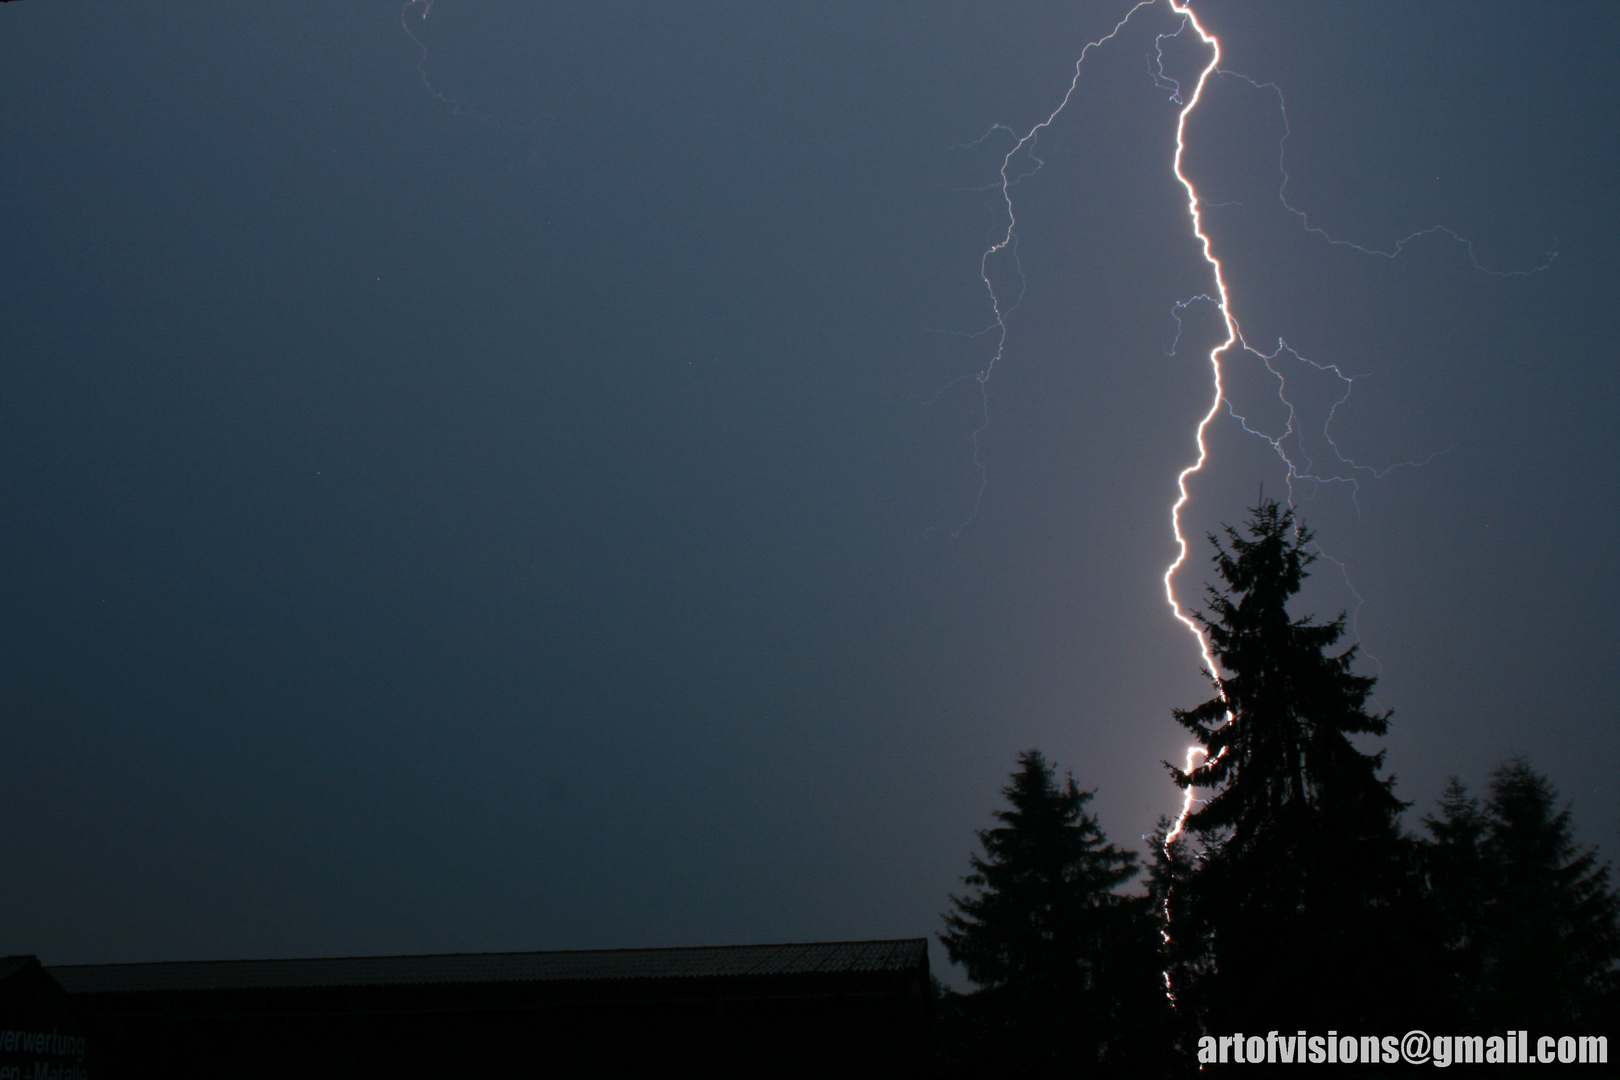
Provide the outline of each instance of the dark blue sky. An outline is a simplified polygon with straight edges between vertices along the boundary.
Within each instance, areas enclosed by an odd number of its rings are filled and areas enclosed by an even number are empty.
[[[991,185],[1005,140],[960,150],[998,121],[1025,131],[1060,101],[1080,49],[1123,15],[1126,4],[519,5],[439,0],[411,41],[392,3],[109,6],[32,0],[0,7],[0,756],[0,951],[38,953],[49,962],[727,942],[930,934],[1019,749],[1037,745],[1090,788],[1109,834],[1131,844],[1178,801],[1158,762],[1185,745],[1169,711],[1202,700],[1195,645],[1162,600],[1174,483],[1208,399],[1212,313],[1195,306],[1173,357],[1173,304],[1210,288],[1170,166],[1177,109],[1148,75],[1154,38],[1176,26],[1161,4],[1092,56],[1071,104],[1040,142],[1041,171],[1016,186],[1024,293],[988,391],[982,503],[972,458],[978,383],[992,339],[977,260],[1000,227]],[[1476,782],[1504,755],[1526,753],[1573,799],[1585,839],[1620,851],[1613,628],[1616,580],[1616,107],[1606,79],[1620,18],[1613,5],[1198,3],[1232,70],[1282,87],[1290,114],[1288,199],[1334,236],[1377,249],[1434,224],[1468,235],[1487,268],[1548,270],[1510,279],[1477,271],[1460,245],[1432,235],[1393,260],[1326,243],[1278,202],[1280,115],[1274,93],[1222,76],[1190,123],[1188,158],[1248,341],[1289,347],[1358,378],[1331,429],[1341,451],[1387,476],[1295,490],[1301,511],[1349,576],[1323,562],[1304,608],[1352,611],[1395,728],[1385,742],[1414,826],[1451,772]],[[1228,417],[1211,427],[1211,468],[1193,481],[1188,530],[1198,535],[1287,487],[1278,457]],[[1340,383],[1295,361],[1284,369],[1313,462]],[[1233,359],[1231,402],[1271,430],[1287,420],[1258,361]],[[1166,45],[1167,70],[1190,74],[1204,58],[1186,39]],[[1208,566],[1198,545],[1180,591],[1193,599]]]

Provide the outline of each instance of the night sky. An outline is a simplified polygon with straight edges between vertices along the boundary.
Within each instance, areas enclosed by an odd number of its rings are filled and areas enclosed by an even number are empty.
[[[1132,846],[1180,801],[1161,764],[1188,743],[1169,713],[1207,698],[1194,638],[1170,616],[1160,578],[1176,552],[1168,512],[1212,391],[1207,353],[1221,332],[1210,305],[1173,306],[1213,287],[1170,165],[1178,108],[1151,76],[1155,37],[1178,25],[1160,3],[1091,55],[1070,104],[1039,141],[1040,170],[1015,185],[1019,266],[991,261],[998,291],[1023,296],[982,399],[978,380],[996,346],[979,257],[1007,225],[992,186],[1011,141],[1058,105],[1083,45],[1109,31],[1128,3],[529,4],[436,0],[430,16],[389,3],[111,5],[31,0],[0,6],[0,947],[69,962],[758,942],[932,934],[1019,751],[1035,745],[1089,788],[1109,836]],[[1327,554],[1297,611],[1350,612],[1393,728],[1384,742],[1414,829],[1452,772],[1477,786],[1503,756],[1525,754],[1573,801],[1583,840],[1620,853],[1615,637],[1617,577],[1617,100],[1611,84],[1620,5],[1195,2],[1234,76],[1215,77],[1189,123],[1187,158],[1247,341],[1339,366],[1355,385],[1282,355],[1299,433],[1290,450],[1332,483],[1294,483],[1295,502]],[[1195,538],[1289,488],[1279,456],[1222,410],[1186,518]],[[1435,224],[1471,238],[1479,262],[1432,233],[1392,259],[1327,242],[1278,201],[1283,122],[1273,81],[1288,101],[1287,199],[1332,237],[1379,250]],[[1230,406],[1274,434],[1288,419],[1258,359],[1229,360]],[[1207,56],[1188,33],[1163,43],[1165,71],[1188,86]],[[1177,588],[1196,603],[1210,550],[1199,538]]]

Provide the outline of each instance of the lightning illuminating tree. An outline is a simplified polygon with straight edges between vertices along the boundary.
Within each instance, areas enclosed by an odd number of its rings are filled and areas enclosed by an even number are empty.
[[[1167,924],[1175,959],[1170,975],[1180,1005],[1194,1011],[1207,1031],[1294,1029],[1382,1030],[1381,1022],[1410,1022],[1429,966],[1411,842],[1400,833],[1393,779],[1380,777],[1384,754],[1363,752],[1352,739],[1385,734],[1390,716],[1366,710],[1375,679],[1354,673],[1355,647],[1336,650],[1345,632],[1343,617],[1322,624],[1287,610],[1312,564],[1311,534],[1297,526],[1292,510],[1267,500],[1254,509],[1245,535],[1228,528],[1225,543],[1211,536],[1221,588],[1210,587],[1208,611],[1199,617],[1219,670],[1210,674],[1216,693],[1206,703],[1174,714],[1208,753],[1202,764],[1188,772],[1169,766],[1178,785],[1214,791],[1185,821],[1203,847],[1191,873],[1169,891]]]

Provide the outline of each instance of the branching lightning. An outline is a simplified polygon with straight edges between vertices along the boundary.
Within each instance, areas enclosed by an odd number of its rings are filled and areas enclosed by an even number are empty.
[[[1000,181],[989,188],[998,192],[1006,213],[1006,227],[982,254],[979,263],[980,275],[991,304],[992,320],[988,327],[973,336],[995,334],[995,344],[984,366],[978,371],[952,381],[951,386],[972,379],[979,388],[981,419],[971,436],[973,463],[979,482],[972,510],[967,519],[952,532],[953,537],[978,517],[987,483],[987,472],[980,455],[980,439],[989,424],[989,404],[987,386],[1004,354],[1008,335],[1007,320],[1019,300],[1004,304],[991,279],[990,263],[1004,251],[1010,256],[1022,282],[1023,272],[1017,258],[1017,219],[1012,189],[1015,184],[1038,171],[1043,163],[1033,152],[1041,133],[1051,126],[1069,103],[1079,84],[1087,56],[1116,37],[1140,9],[1154,5],[1160,0],[1138,0],[1107,34],[1085,45],[1075,63],[1073,77],[1060,102],[1047,116],[1021,136],[1005,125],[994,124],[977,140],[959,148],[964,149],[978,145],[999,132],[1015,137],[1014,146],[1004,155],[998,172]],[[1022,152],[1027,155],[1032,166],[1024,173],[1016,173],[1014,162]]]
[[[1299,220],[1305,231],[1315,235],[1331,245],[1345,247],[1366,255],[1393,259],[1403,253],[1412,243],[1430,236],[1443,236],[1463,247],[1475,269],[1493,276],[1508,278],[1530,276],[1548,269],[1558,258],[1558,251],[1549,251],[1542,263],[1528,269],[1503,271],[1486,266],[1478,259],[1473,240],[1442,224],[1411,232],[1387,250],[1363,245],[1330,235],[1325,229],[1311,224],[1307,211],[1292,204],[1287,197],[1287,188],[1292,179],[1286,168],[1286,144],[1292,132],[1283,90],[1274,82],[1261,83],[1237,72],[1221,71],[1220,75],[1244,81],[1256,89],[1270,91],[1276,96],[1279,112],[1284,122],[1284,133],[1278,144],[1278,169],[1282,177],[1277,196],[1282,205]]]
[[[1176,303],[1171,313],[1177,324],[1173,354],[1181,336],[1181,315],[1194,303],[1208,303],[1218,312],[1225,335],[1208,353],[1211,398],[1193,433],[1195,458],[1176,475],[1176,495],[1169,512],[1177,555],[1163,573],[1164,595],[1173,615],[1196,638],[1204,668],[1213,675],[1217,670],[1207,636],[1175,596],[1174,580],[1190,553],[1182,518],[1190,498],[1189,482],[1209,462],[1207,432],[1224,410],[1246,432],[1268,443],[1284,465],[1290,506],[1298,484],[1346,486],[1359,513],[1360,483],[1382,478],[1399,469],[1422,466],[1453,448],[1441,448],[1419,461],[1402,461],[1379,468],[1359,462],[1342,451],[1331,430],[1339,408],[1349,401],[1358,378],[1335,363],[1317,361],[1298,354],[1282,340],[1268,353],[1248,343],[1232,310],[1224,269],[1205,226],[1206,204],[1183,168],[1188,123],[1214,76],[1233,78],[1275,95],[1285,130],[1278,144],[1279,200],[1307,232],[1330,245],[1393,260],[1425,237],[1442,237],[1464,248],[1475,270],[1500,277],[1525,277],[1549,268],[1558,255],[1551,251],[1543,263],[1527,270],[1498,270],[1480,262],[1473,242],[1444,224],[1409,233],[1389,248],[1370,247],[1331,235],[1288,199],[1286,144],[1291,131],[1281,87],[1220,68],[1221,42],[1204,28],[1189,3],[1176,0],[1138,0],[1106,34],[1082,47],[1072,79],[1056,108],[1021,136],[1005,125],[992,125],[970,148],[1000,134],[1014,139],[1000,163],[997,182],[982,190],[996,191],[1007,221],[979,258],[980,277],[991,304],[991,323],[968,337],[994,336],[994,343],[981,369],[952,381],[945,389],[971,379],[979,389],[980,422],[972,434],[972,460],[980,482],[971,513],[955,534],[978,517],[988,475],[980,454],[981,438],[989,423],[988,383],[1004,357],[1008,338],[1007,320],[1022,298],[1023,270],[1018,260],[1018,221],[1012,189],[1043,166],[1033,151],[1042,132],[1051,127],[1075,95],[1088,54],[1118,37],[1140,10],[1161,3],[1178,22],[1176,30],[1157,35],[1147,64],[1150,78],[1178,108],[1172,170],[1184,193],[1192,232],[1213,280],[1213,289]],[[1270,434],[1241,413],[1226,396],[1222,361],[1235,352],[1258,360],[1276,381],[1278,397],[1288,414],[1282,432]],[[1285,364],[1300,364],[1339,381],[1340,392],[1313,436],[1326,445],[1326,459],[1318,461],[1309,448],[1298,409],[1291,398]],[[1164,41],[1190,29],[1210,54],[1189,90],[1165,71]],[[1019,294],[1007,301],[996,291],[991,263],[1004,254],[1011,259],[1020,285]],[[1179,814],[1164,841],[1167,847],[1182,834],[1195,801],[1191,785],[1185,788]],[[1363,601],[1342,561],[1317,550],[1339,568],[1359,614]],[[1208,765],[1199,746],[1188,748],[1183,772],[1190,774]]]

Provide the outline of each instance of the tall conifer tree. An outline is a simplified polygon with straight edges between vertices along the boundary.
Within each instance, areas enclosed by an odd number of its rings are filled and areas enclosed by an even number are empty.
[[[1400,834],[1393,780],[1379,776],[1384,754],[1359,750],[1352,737],[1384,735],[1389,715],[1366,711],[1375,679],[1354,673],[1355,647],[1337,649],[1345,630],[1343,617],[1321,624],[1287,610],[1312,564],[1311,534],[1297,526],[1292,511],[1271,500],[1255,508],[1245,536],[1228,528],[1225,543],[1211,536],[1221,587],[1210,587],[1208,610],[1200,619],[1220,670],[1209,673],[1216,692],[1206,703],[1174,714],[1208,753],[1203,763],[1187,772],[1168,765],[1178,785],[1213,790],[1186,822],[1204,846],[1191,875],[1171,891],[1169,932],[1177,955],[1178,998],[1211,1031],[1329,1028],[1371,1031],[1410,1021],[1426,966],[1410,845]]]

